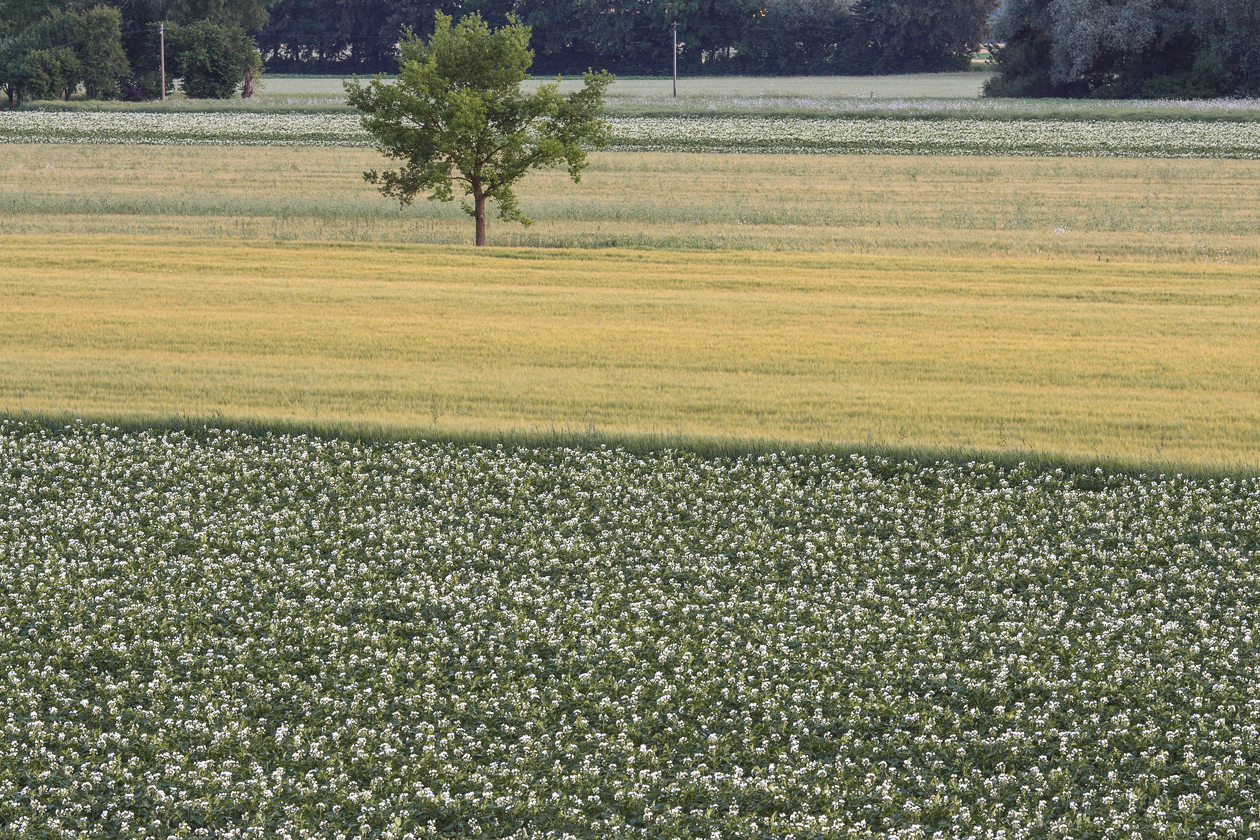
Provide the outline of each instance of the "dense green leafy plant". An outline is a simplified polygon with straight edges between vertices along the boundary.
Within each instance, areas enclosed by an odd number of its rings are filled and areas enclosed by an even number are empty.
[[[83,67],[70,47],[61,46],[44,49],[35,49],[28,51],[16,60],[14,73],[19,79],[19,85],[29,98],[37,100],[68,99],[79,83]]]
[[[858,0],[853,5],[853,14],[873,47],[872,68],[875,73],[925,72],[968,69],[971,57],[988,36],[988,18],[999,5],[998,0]]]
[[[173,27],[170,39],[176,72],[181,76],[183,91],[191,98],[225,99],[234,96],[244,82],[251,69],[258,66],[257,49],[243,29],[207,21],[199,21],[182,27]]]
[[[134,72],[131,88],[147,98],[157,98],[161,94],[159,76],[160,52],[159,21],[165,22],[168,29],[205,22],[223,27],[230,32],[233,40],[239,38],[239,33],[256,31],[267,22],[270,0],[113,0],[110,5],[117,7],[122,14],[123,46]],[[168,64],[168,80],[174,77],[173,65]],[[168,62],[172,61],[172,54],[168,52]]]
[[[784,454],[708,459],[682,453],[365,443],[231,432],[167,433],[1,423],[0,428],[0,730],[0,836],[83,838],[154,836],[635,838],[1246,837],[1260,833],[1260,641],[1255,618],[1260,599],[1260,480],[1087,472]]]
[[[86,11],[80,15],[75,47],[82,66],[82,80],[88,99],[114,99],[120,96],[120,80],[130,75],[130,66],[122,46],[121,33],[121,14],[117,9],[105,6],[97,6]]]
[[[773,0],[749,15],[741,30],[740,38],[729,55],[715,57],[712,63],[729,65],[751,75],[806,73],[846,75],[869,73],[873,63],[866,34],[857,24],[846,0],[824,0],[817,2],[802,0]]]
[[[12,105],[22,98],[44,99],[69,98],[82,84],[89,99],[115,99],[120,91],[119,80],[129,74],[130,69],[121,45],[120,15],[117,9],[99,5],[74,13],[55,8],[14,34],[0,40],[0,82]]]
[[[474,13],[452,26],[451,18],[438,13],[432,38],[425,40],[409,35],[401,44],[402,60],[397,84],[378,77],[368,84],[347,83],[348,102],[366,113],[361,124],[376,139],[383,154],[404,164],[396,171],[365,173],[365,178],[405,205],[423,191],[440,201],[454,200],[455,182],[473,203],[464,207],[475,220],[477,246],[487,245],[486,201],[497,201],[501,218],[530,224],[518,205],[512,186],[531,169],[565,163],[575,182],[586,165],[586,146],[603,147],[609,130],[603,119],[603,92],[613,77],[606,73],[587,73],[582,89],[564,98],[554,83],[527,94],[520,89],[534,57],[529,47],[530,28],[513,22],[493,31]]]
[[[1005,46],[994,52],[1001,72],[985,89],[995,96],[1083,96],[1107,98],[1182,96],[1200,98],[1260,92],[1260,8],[1249,0],[1118,0],[1114,2],[1081,2],[1077,0],[1008,0],[997,14],[993,36]]]

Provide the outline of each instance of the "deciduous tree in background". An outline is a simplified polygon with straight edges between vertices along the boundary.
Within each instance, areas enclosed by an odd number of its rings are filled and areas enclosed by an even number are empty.
[[[19,35],[28,27],[38,21],[51,9],[59,5],[53,0],[0,0],[0,37],[13,36]]]
[[[349,103],[366,113],[361,123],[377,140],[385,156],[403,162],[398,171],[365,172],[365,178],[405,206],[421,192],[429,192],[432,200],[451,201],[457,184],[473,201],[463,207],[476,221],[476,245],[487,243],[486,201],[497,201],[501,218],[530,224],[519,208],[512,186],[531,169],[565,163],[575,182],[587,164],[585,147],[604,147],[610,131],[603,117],[603,93],[613,77],[606,73],[586,73],[583,89],[562,97],[556,84],[541,85],[535,93],[522,92],[520,85],[527,78],[534,54],[529,48],[530,29],[508,17],[508,25],[493,30],[475,13],[452,25],[452,18],[437,12],[433,35],[427,41],[407,33],[401,44],[401,69],[396,85],[379,76],[365,86],[356,81],[346,84]]]
[[[1001,72],[985,86],[989,96],[1085,96],[1103,98],[1152,97],[1209,97],[1227,95],[1250,95],[1260,91],[1260,5],[1254,0],[1007,0],[995,21],[994,37],[1006,45],[995,52]]]
[[[120,80],[130,75],[130,67],[122,47],[119,10],[103,5],[91,5],[77,11],[56,8],[44,9],[43,17],[24,26],[18,34],[0,39],[0,76],[3,80],[0,84],[12,103],[22,98],[44,99],[70,97],[82,83],[89,99],[116,99],[120,92]]]
[[[158,70],[160,64],[158,23],[163,22],[169,26],[189,26],[204,21],[244,33],[254,31],[265,25],[268,19],[268,8],[274,0],[109,0],[109,4],[118,8],[122,15],[123,46],[133,69],[132,88],[143,98],[156,98],[161,95]],[[175,75],[173,68],[168,67],[168,86]],[[326,0],[322,6],[337,6],[337,0]],[[172,54],[168,51],[167,61],[174,61]],[[320,10],[312,8],[312,14],[318,14]]]
[[[23,90],[29,98],[37,100],[68,99],[79,82],[82,67],[72,49],[62,46],[28,51],[16,62],[15,73]]]
[[[261,63],[254,43],[240,26],[217,24],[205,19],[186,26],[173,28],[170,40],[174,66],[181,77],[184,91],[190,98],[231,98],[244,82],[251,67],[257,68]]]
[[[873,71],[879,73],[929,72],[969,69],[971,55],[977,51],[988,35],[988,18],[999,5],[998,0],[858,0],[853,7],[853,13],[870,43],[873,54]]]
[[[88,99],[116,99],[120,94],[120,81],[132,72],[121,42],[121,14],[117,9],[99,4],[79,15],[74,48],[82,67],[82,79]]]

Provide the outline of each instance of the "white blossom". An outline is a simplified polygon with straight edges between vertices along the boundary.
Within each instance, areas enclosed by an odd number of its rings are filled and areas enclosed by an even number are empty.
[[[900,461],[861,456],[768,454],[710,459],[687,453],[376,443],[225,431],[133,432],[80,423],[61,428],[0,422],[0,837],[232,837],[799,838],[1254,837],[1260,834],[1259,480]]]

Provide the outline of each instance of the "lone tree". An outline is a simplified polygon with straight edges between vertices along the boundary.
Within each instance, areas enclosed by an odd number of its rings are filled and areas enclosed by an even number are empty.
[[[509,16],[507,25],[492,31],[475,12],[453,26],[451,17],[436,13],[435,31],[427,43],[407,30],[401,43],[401,68],[396,84],[378,75],[365,86],[355,81],[346,84],[349,103],[365,113],[361,123],[377,140],[382,154],[403,163],[397,171],[364,172],[365,179],[406,206],[423,190],[433,200],[452,201],[456,181],[473,202],[462,206],[476,220],[476,245],[486,245],[486,201],[497,201],[500,219],[531,223],[519,208],[512,186],[530,169],[565,163],[575,183],[587,164],[584,146],[603,148],[610,132],[603,118],[603,93],[613,77],[606,72],[585,74],[583,89],[563,97],[555,84],[542,85],[533,94],[520,91],[535,55],[529,48],[530,29]]]

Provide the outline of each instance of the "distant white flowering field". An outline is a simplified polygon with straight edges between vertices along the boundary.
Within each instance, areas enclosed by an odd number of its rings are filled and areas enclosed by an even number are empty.
[[[275,145],[370,146],[371,138],[360,128],[358,115],[342,113],[275,113],[217,112],[167,113],[20,111],[2,115],[0,122],[0,141],[28,143],[87,143],[179,145]]]
[[[1260,834],[1260,481],[1086,474],[842,457],[769,455],[717,460],[670,452],[643,458],[617,450],[509,450],[406,443],[374,445],[238,433],[136,433],[79,425],[58,429],[0,423],[0,835],[7,837],[736,837],[1254,837]]]
[[[614,143],[618,148],[663,151],[683,150],[701,152],[737,151],[954,155],[1024,155],[1112,157],[1260,157],[1260,123],[1173,121],[1065,121],[1043,120],[757,118],[749,117],[647,117],[614,121]]]
[[[683,116],[675,117],[612,117],[613,150],[926,154],[1260,158],[1260,122],[1173,120],[1136,121],[1023,119],[1002,120],[959,118],[939,119],[836,118],[729,116]],[[358,115],[350,113],[157,113],[21,111],[0,117],[0,142],[164,144],[371,146],[371,138],[360,128]]]

